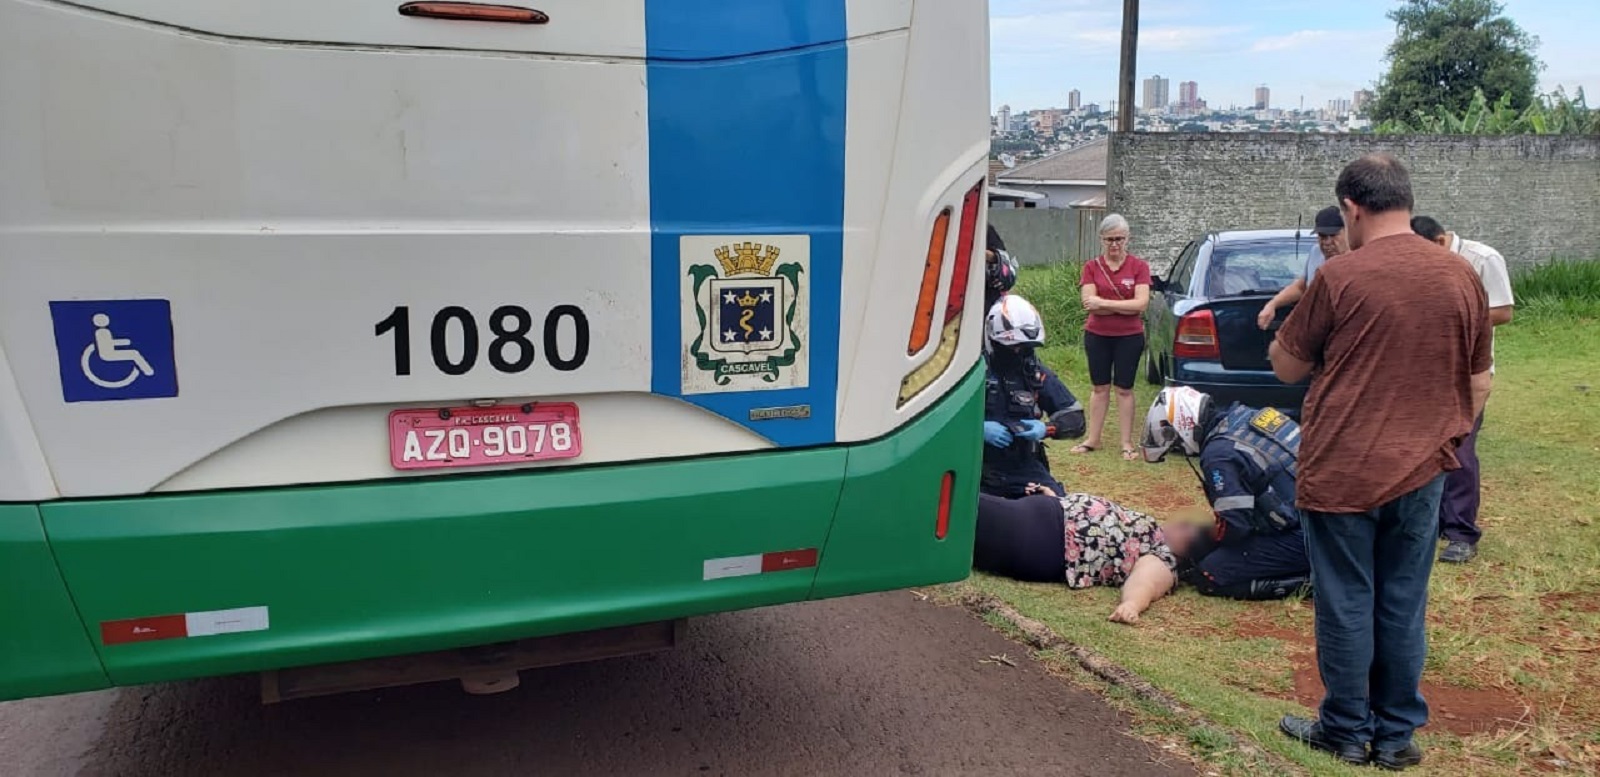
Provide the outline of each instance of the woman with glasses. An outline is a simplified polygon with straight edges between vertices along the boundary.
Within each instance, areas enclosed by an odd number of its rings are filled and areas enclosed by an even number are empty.
[[[1098,450],[1110,404],[1111,390],[1115,385],[1123,459],[1132,461],[1141,456],[1134,444],[1134,381],[1145,345],[1143,314],[1148,303],[1151,278],[1149,265],[1142,259],[1129,253],[1130,227],[1123,215],[1111,214],[1104,218],[1099,228],[1104,253],[1084,265],[1080,281],[1082,303],[1089,314],[1085,326],[1084,344],[1092,386],[1089,422],[1085,441],[1071,450],[1076,454]]]

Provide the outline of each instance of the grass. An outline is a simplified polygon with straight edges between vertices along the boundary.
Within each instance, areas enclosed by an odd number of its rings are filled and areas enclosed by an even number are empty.
[[[1466,566],[1436,566],[1431,592],[1429,622],[1430,653],[1424,676],[1434,721],[1419,734],[1429,758],[1418,774],[1509,775],[1536,772],[1595,773],[1600,770],[1600,536],[1600,319],[1600,262],[1553,264],[1516,273],[1517,319],[1497,331],[1498,376],[1479,444],[1483,473],[1480,557]],[[1132,671],[1203,714],[1205,718],[1313,775],[1371,774],[1370,770],[1346,768],[1277,734],[1278,717],[1314,705],[1311,610],[1308,601],[1251,603],[1205,598],[1184,589],[1156,603],[1137,628],[1106,622],[1118,594],[1109,588],[1074,593],[1059,585],[1022,583],[976,574],[965,584],[1002,599],[1067,638]],[[1101,494],[1157,515],[1206,516],[1203,496],[1191,470],[1171,457],[1162,466],[1122,461],[1112,450],[1076,457],[1056,443],[1050,452],[1056,475],[1071,489]],[[1074,266],[1025,268],[1016,289],[1042,309],[1048,330],[1045,358],[1080,396],[1086,395]],[[1205,730],[1146,716],[1160,740],[1174,737],[1219,773],[1252,773]],[[1156,388],[1140,382],[1137,389],[1141,418]],[[1105,436],[1115,440],[1113,413]]]

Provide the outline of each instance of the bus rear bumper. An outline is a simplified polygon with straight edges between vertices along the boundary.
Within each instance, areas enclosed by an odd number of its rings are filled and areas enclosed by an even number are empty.
[[[435,651],[963,579],[970,570],[981,442],[982,374],[976,369],[937,405],[884,439],[853,445],[688,460],[367,483],[0,506],[0,614],[26,627],[26,637],[0,642],[0,699]],[[944,473],[956,472],[947,536],[934,537]]]

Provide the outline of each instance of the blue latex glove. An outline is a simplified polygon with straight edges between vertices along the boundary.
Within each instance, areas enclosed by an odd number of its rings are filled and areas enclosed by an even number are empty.
[[[985,421],[983,427],[983,434],[985,443],[993,447],[1002,448],[1008,447],[1012,441],[1012,436],[1005,426],[997,422]]]
[[[1030,419],[1019,422],[1026,428],[1015,436],[1036,442],[1041,441],[1045,438],[1047,431],[1047,427],[1042,421]]]

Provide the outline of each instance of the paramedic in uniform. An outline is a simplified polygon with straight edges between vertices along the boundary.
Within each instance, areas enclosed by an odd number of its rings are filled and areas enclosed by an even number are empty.
[[[1017,294],[1004,295],[989,311],[985,321],[984,357],[986,368],[985,417],[983,428],[984,446],[980,492],[1010,499],[1028,495],[1030,484],[1044,485],[1061,494],[1066,491],[1050,472],[1043,442],[1050,430],[1045,420],[1048,414],[1063,411],[1040,393],[1046,379],[1036,353],[1045,336],[1042,320],[1034,306]]]
[[[1235,402],[1220,413],[1215,412],[1210,396],[1189,387],[1163,388],[1149,411],[1142,446],[1145,460],[1154,464],[1179,445],[1186,456],[1199,455],[1205,494],[1216,516],[1212,531],[1193,546],[1180,576],[1203,594],[1239,599],[1281,599],[1307,587],[1310,581],[1310,567],[1296,503],[1295,485],[1300,428],[1293,420],[1273,408],[1256,409]]]
[[[1083,406],[1054,371],[1040,360],[1039,367],[1043,377],[1043,384],[1039,391],[1042,404],[1055,408],[1048,424],[1055,430],[1054,439],[1074,439],[1082,436],[1086,429]],[[987,228],[985,259],[984,311],[988,311],[1013,288],[1017,280],[1019,262],[1007,252],[1004,241],[991,223]]]

